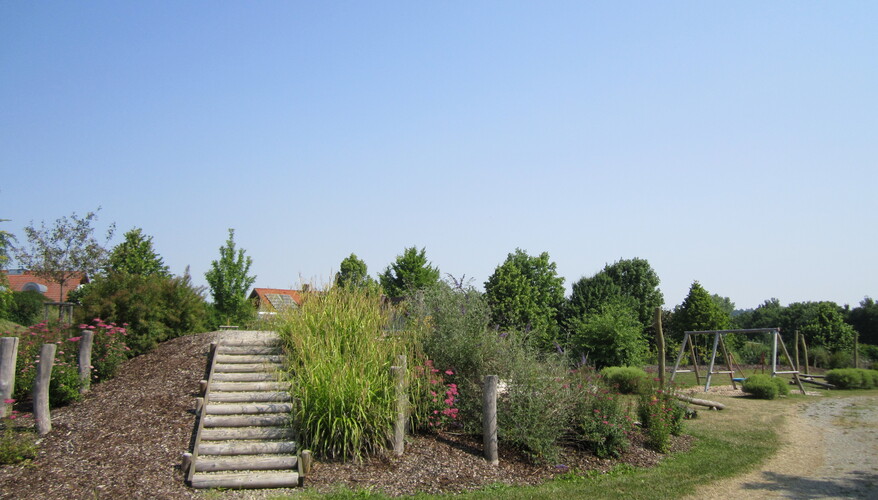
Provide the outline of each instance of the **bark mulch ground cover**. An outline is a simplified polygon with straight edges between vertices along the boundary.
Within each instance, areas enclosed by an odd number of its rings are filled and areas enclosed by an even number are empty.
[[[52,411],[52,432],[40,440],[38,457],[27,463],[0,467],[0,498],[30,499],[111,498],[153,498],[172,499],[201,498],[203,493],[186,487],[180,468],[181,453],[190,449],[195,420],[194,405],[199,380],[203,378],[209,345],[215,334],[208,333],[178,338],[164,343],[151,352],[128,361],[114,379],[95,385],[83,401]],[[639,467],[654,466],[663,456],[644,448],[638,441],[618,460],[601,460],[586,451],[567,449],[556,464],[534,466],[514,450],[501,448],[500,465],[492,468],[481,458],[481,443],[472,437],[448,434],[412,437],[402,458],[376,457],[361,463],[316,462],[305,486],[321,492],[333,491],[341,484],[354,488],[367,488],[395,496],[418,492],[449,493],[473,489],[496,483],[522,485],[542,483],[571,470],[608,470],[620,462]],[[293,492],[287,489],[244,492],[223,492],[221,496],[232,498],[257,498]],[[688,449],[692,438],[682,437],[674,440],[674,451]]]

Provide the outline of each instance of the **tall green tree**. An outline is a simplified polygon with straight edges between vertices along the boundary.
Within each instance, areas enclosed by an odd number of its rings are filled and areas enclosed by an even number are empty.
[[[440,273],[438,268],[431,266],[426,257],[425,248],[419,250],[414,246],[405,249],[403,254],[398,256],[394,262],[389,265],[379,277],[380,283],[386,295],[393,299],[398,299],[419,290],[432,286],[438,282]]]
[[[170,276],[169,268],[164,264],[162,257],[153,250],[152,236],[144,235],[141,228],[136,227],[125,233],[123,242],[114,247],[109,256],[108,263],[108,270],[119,273],[126,273],[147,276],[151,275]]]
[[[234,229],[230,228],[228,240],[225,245],[220,247],[220,259],[211,262],[211,269],[204,274],[210,288],[214,307],[221,320],[232,322],[242,322],[250,318],[255,310],[252,304],[247,299],[247,295],[257,276],[248,274],[253,261],[249,256],[245,256],[245,249],[236,249],[234,238]]]
[[[610,302],[604,305],[601,310],[595,313],[572,318],[568,323],[568,328],[571,334],[571,345],[574,355],[582,355],[597,368],[609,366],[639,366],[643,361],[648,348],[648,343],[642,331],[642,326],[638,320],[636,312],[629,306],[620,302],[614,303]]]
[[[11,319],[11,311],[13,304],[13,297],[11,288],[5,274],[0,272],[0,319]],[[6,269],[9,260],[9,252],[15,236],[4,230],[0,230],[0,269]],[[0,222],[7,222],[9,219],[0,219]]]
[[[688,294],[684,301],[677,309],[673,317],[675,331],[681,335],[686,331],[723,330],[730,328],[731,318],[703,287],[699,282],[695,281],[691,286]]]
[[[649,329],[652,325],[655,308],[663,306],[663,296],[659,288],[660,279],[647,260],[638,258],[622,259],[606,266],[592,277],[584,277],[573,284],[571,296],[568,305],[568,317],[571,318],[599,312],[606,305],[612,303],[625,303],[634,310],[643,330]]]
[[[485,297],[491,308],[491,320],[498,327],[531,332],[531,337],[538,346],[545,349],[550,348],[558,339],[560,332],[560,314],[564,304],[564,278],[557,275],[556,264],[551,261],[548,253],[544,252],[537,256],[531,256],[521,249],[509,254],[504,262],[496,268],[494,272],[485,283]]]
[[[343,288],[350,287],[363,288],[371,285],[374,281],[368,276],[367,265],[353,253],[350,256],[342,260],[339,267],[339,272],[336,273],[335,280],[335,284]]]
[[[847,322],[853,326],[859,333],[859,342],[865,344],[878,345],[878,303],[870,297],[865,297],[859,304],[859,306],[850,311],[847,318]]]
[[[78,278],[82,274],[91,275],[105,266],[108,252],[105,247],[114,233],[115,225],[111,224],[106,235],[106,241],[102,244],[93,235],[95,229],[93,225],[98,217],[96,212],[89,212],[82,218],[73,213],[70,217],[61,217],[51,226],[47,226],[43,221],[38,228],[31,223],[24,229],[28,246],[16,249],[15,253],[17,261],[36,275],[59,285],[61,289],[60,294],[63,301],[65,289],[72,285],[71,280]]]

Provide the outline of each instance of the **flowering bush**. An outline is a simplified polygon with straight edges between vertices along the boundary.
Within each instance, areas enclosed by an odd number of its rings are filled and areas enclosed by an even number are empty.
[[[422,366],[415,366],[413,372],[415,379],[412,393],[414,410],[412,416],[414,427],[421,430],[436,431],[442,430],[452,423],[456,423],[459,413],[456,403],[459,395],[457,384],[445,381],[445,376],[453,376],[454,372],[450,370],[441,371],[435,367],[432,360],[426,359]]]
[[[606,388],[597,386],[591,392],[587,392],[585,396],[581,401],[574,416],[573,431],[576,438],[587,446],[600,458],[617,457],[629,446],[631,434],[634,430],[634,424],[631,418],[621,405],[618,396]]]
[[[679,404],[670,392],[657,389],[641,396],[638,405],[638,415],[647,438],[647,445],[659,452],[664,453],[668,452],[670,448],[670,435],[681,435],[683,428],[683,421],[685,417],[685,407]]]
[[[40,351],[43,344],[52,343],[57,345],[50,384],[50,405],[55,406],[62,405],[78,400],[81,383],[78,372],[78,354],[81,335],[72,336],[71,332],[87,329],[94,331],[92,354],[92,380],[99,381],[114,376],[119,366],[127,357],[128,348],[125,344],[124,338],[127,333],[125,328],[95,318],[92,325],[79,325],[79,330],[75,330],[72,326],[61,323],[39,323],[22,332],[5,332],[2,336],[19,336],[18,354],[16,363],[15,398],[22,399],[30,394],[36,374],[36,363],[39,359]]]

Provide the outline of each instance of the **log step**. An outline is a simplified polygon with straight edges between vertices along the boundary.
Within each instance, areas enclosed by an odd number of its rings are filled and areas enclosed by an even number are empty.
[[[200,443],[198,450],[199,456],[210,455],[249,455],[272,454],[290,454],[295,453],[297,446],[295,442],[291,441],[278,442],[266,441],[261,442],[257,441],[229,441],[227,442],[218,442]]]
[[[290,401],[291,397],[289,393],[285,392],[263,391],[253,392],[217,392],[211,391],[209,395],[209,403],[220,402],[235,402],[244,403],[267,402],[277,402]]]
[[[265,403],[261,404],[210,404],[206,406],[206,415],[232,415],[255,414],[264,414],[283,413],[289,415],[292,410],[292,404],[288,403]]]
[[[242,372],[230,372],[226,373],[214,373],[211,379],[212,381],[223,382],[249,382],[272,381],[277,381],[278,377],[277,373],[265,372],[256,372],[252,373]]]
[[[284,391],[290,388],[290,382],[214,382],[210,387],[212,392],[215,391],[237,392],[248,391]]]
[[[297,469],[297,457],[293,455],[263,456],[245,456],[212,456],[208,458],[200,458],[196,461],[195,468],[195,472],[209,472],[243,470],[272,470]]]
[[[233,354],[221,354],[217,356],[217,363],[264,363],[281,364],[285,360],[283,356],[276,354],[263,354],[255,355]]]
[[[242,347],[240,346],[253,347],[276,347],[278,348],[282,346],[282,342],[277,338],[266,337],[266,338],[241,340],[231,339],[226,339],[222,341],[222,345],[227,346]]]
[[[257,355],[264,354],[273,355],[282,353],[282,349],[278,346],[257,346],[237,345],[233,346],[231,345],[221,344],[218,349],[218,354],[223,355],[231,354],[248,355]]]
[[[296,436],[292,428],[284,427],[233,427],[231,428],[207,428],[202,430],[201,437],[204,441],[230,440],[237,439],[243,440],[266,439],[291,439]]]
[[[218,415],[204,415],[204,427],[281,427],[289,423],[290,416],[286,414],[274,414],[272,415],[236,415],[232,416]]]
[[[271,488],[294,487],[299,485],[299,477],[297,472],[277,472],[275,473],[261,473],[257,474],[249,473],[195,473],[192,480],[192,487],[197,488]]]
[[[228,373],[233,372],[237,373],[254,372],[268,372],[273,373],[279,371],[279,366],[271,364],[243,364],[217,363],[214,368],[215,372],[224,373]]]

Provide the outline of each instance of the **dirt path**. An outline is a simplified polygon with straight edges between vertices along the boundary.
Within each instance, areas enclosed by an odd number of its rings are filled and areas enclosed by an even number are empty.
[[[741,497],[751,499],[780,498],[812,499],[837,498],[878,498],[878,395],[824,398],[801,403],[792,409],[782,432],[784,443],[780,451],[757,471],[715,483],[701,489],[691,498],[710,498]]]

